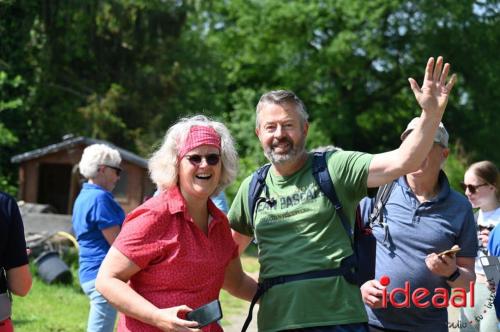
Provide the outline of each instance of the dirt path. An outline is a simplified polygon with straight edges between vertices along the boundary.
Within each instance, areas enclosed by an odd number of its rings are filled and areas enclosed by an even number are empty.
[[[239,315],[231,316],[227,318],[228,323],[223,326],[224,331],[227,332],[240,332],[246,318],[248,309],[246,308],[244,312]],[[257,322],[256,315],[258,311],[258,305],[256,305],[253,312],[253,318],[249,327],[246,332],[257,332]]]

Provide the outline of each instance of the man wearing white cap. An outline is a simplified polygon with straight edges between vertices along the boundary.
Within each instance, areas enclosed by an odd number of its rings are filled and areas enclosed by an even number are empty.
[[[373,227],[373,234],[377,241],[376,250],[375,279],[367,282],[360,287],[369,318],[370,331],[448,331],[447,306],[436,305],[432,300],[436,288],[446,289],[450,295],[450,288],[460,287],[468,290],[471,281],[475,281],[474,260],[477,250],[477,243],[474,220],[471,205],[464,196],[451,189],[442,167],[449,153],[448,144],[449,134],[441,122],[435,134],[432,148],[418,170],[395,180],[388,200],[382,212],[385,226],[376,223]],[[360,204],[362,217],[366,221],[369,216],[374,200],[366,198]],[[405,140],[409,133],[418,126],[420,119],[415,117],[408,125],[400,139]],[[395,288],[405,288],[405,284],[410,286],[408,297],[401,291],[393,299],[387,300]],[[413,291],[418,288],[425,288],[430,293],[414,302]],[[456,254],[436,254],[457,246],[462,249]],[[408,306],[401,305],[408,299]],[[388,296],[383,299],[384,293]]]

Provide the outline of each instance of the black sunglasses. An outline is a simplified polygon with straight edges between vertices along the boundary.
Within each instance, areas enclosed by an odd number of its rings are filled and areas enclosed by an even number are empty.
[[[483,186],[487,186],[488,184],[489,183],[485,183],[478,185],[470,185],[463,183],[465,182],[460,182],[460,185],[464,192],[468,189],[471,194],[475,194],[478,188]]]
[[[206,162],[208,165],[214,166],[218,164],[220,160],[220,156],[221,155],[213,153],[215,154],[210,154],[202,156],[197,154],[188,155],[184,156],[190,161],[192,165],[197,166],[201,165],[200,164],[204,158]]]
[[[123,170],[119,167],[112,166],[103,164],[104,165],[100,165],[103,166],[113,169],[116,173],[117,176],[121,176],[120,175],[122,171]]]

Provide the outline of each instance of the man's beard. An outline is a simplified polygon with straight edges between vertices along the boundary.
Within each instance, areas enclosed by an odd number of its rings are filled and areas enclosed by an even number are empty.
[[[279,140],[275,138],[272,143],[270,149],[269,147],[264,150],[264,153],[268,160],[273,164],[284,164],[289,162],[293,162],[300,158],[305,151],[305,138],[302,138],[296,146],[290,138],[286,137]],[[274,150],[278,145],[284,143],[288,143],[288,151],[285,153],[276,153]]]

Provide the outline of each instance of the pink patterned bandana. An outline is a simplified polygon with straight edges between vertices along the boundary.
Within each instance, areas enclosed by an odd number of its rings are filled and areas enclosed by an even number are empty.
[[[205,145],[210,145],[215,147],[221,150],[221,139],[217,132],[213,128],[209,126],[204,126],[196,125],[191,127],[187,138],[183,146],[179,149],[178,158],[181,159],[186,155],[186,153],[200,146]]]

